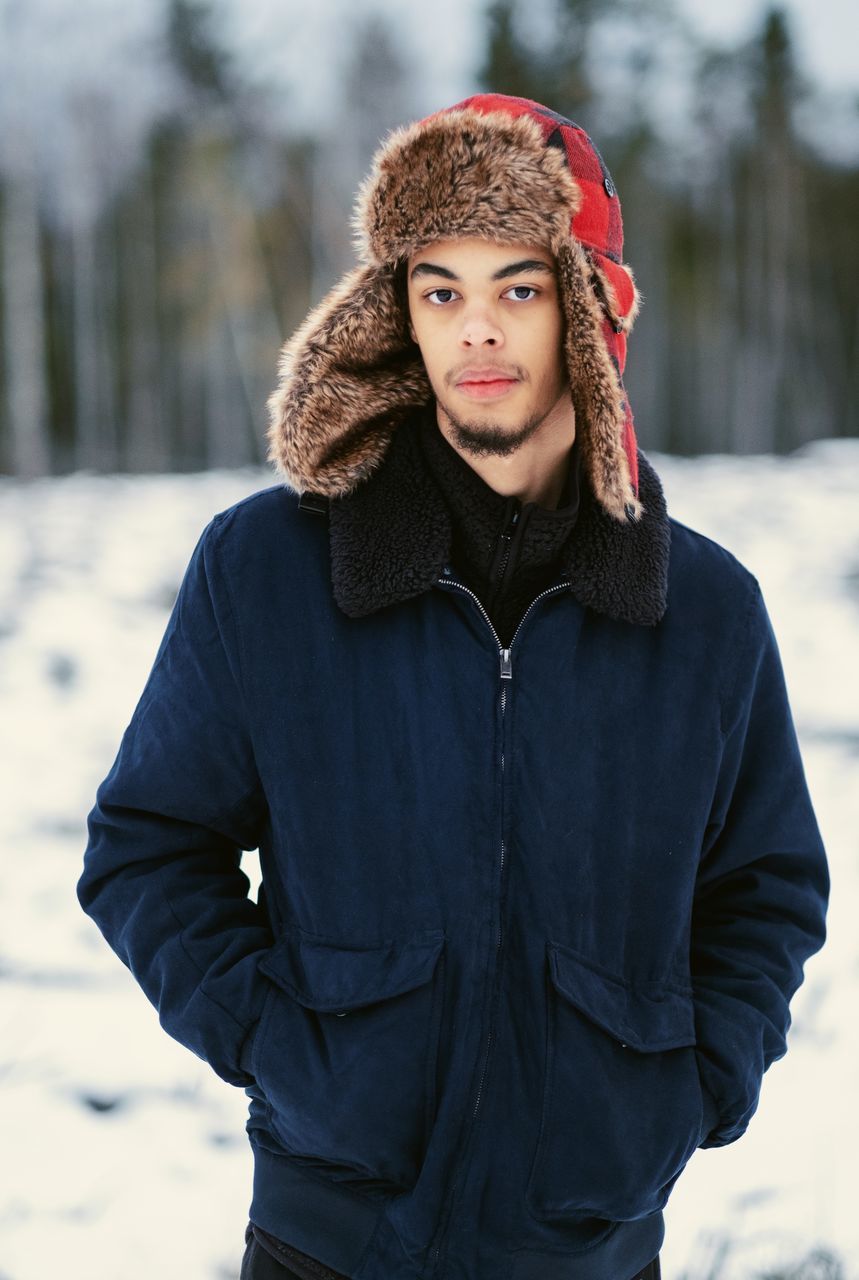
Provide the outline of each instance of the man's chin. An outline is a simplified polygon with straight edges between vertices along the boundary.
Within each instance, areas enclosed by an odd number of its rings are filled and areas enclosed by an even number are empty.
[[[508,456],[522,446],[535,432],[543,420],[544,415],[534,415],[524,422],[517,419],[506,423],[492,405],[487,404],[483,410],[476,413],[472,410],[467,418],[451,410],[449,406],[439,401],[442,417],[446,424],[448,438],[458,450],[478,456]]]

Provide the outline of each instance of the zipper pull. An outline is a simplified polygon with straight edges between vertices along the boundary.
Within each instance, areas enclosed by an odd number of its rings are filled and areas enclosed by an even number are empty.
[[[502,648],[500,652],[501,660],[501,667],[500,674],[502,679],[512,679],[512,662],[509,648]]]

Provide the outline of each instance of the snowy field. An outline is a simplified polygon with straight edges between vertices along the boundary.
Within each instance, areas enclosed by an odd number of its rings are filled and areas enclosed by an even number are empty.
[[[74,890],[86,841],[85,821],[150,669],[182,573],[201,529],[214,513],[275,480],[268,470],[176,476],[96,477],[82,474],[28,483],[0,479],[0,716],[3,744],[0,881],[0,1280],[236,1280],[250,1198],[251,1161],[245,1133],[246,1098],[161,1030],[154,1010],[78,904]],[[728,1148],[697,1152],[668,1202],[664,1280],[744,1280],[785,1275],[817,1249],[832,1250],[843,1262],[842,1280],[859,1278],[859,1004],[859,835],[859,441],[828,441],[784,459],[711,457],[691,460],[649,455],[663,479],[672,515],[726,545],[759,577],[778,637],[811,791],[829,854],[834,885],[827,946],[807,966],[806,981],[794,1001],[789,1054],[765,1076],[761,1105],[745,1137]],[[835,1280],[821,1260],[802,1276]],[[254,894],[259,879],[255,856],[245,856]]]

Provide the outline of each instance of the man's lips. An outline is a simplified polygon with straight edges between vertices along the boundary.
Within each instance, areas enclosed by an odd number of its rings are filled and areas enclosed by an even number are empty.
[[[474,382],[508,380],[517,380],[516,376],[505,374],[504,371],[496,367],[466,369],[458,378],[458,383],[465,382]]]
[[[457,381],[457,389],[474,399],[493,399],[499,396],[503,396],[517,383],[518,379],[497,369],[466,369]]]
[[[504,394],[517,384],[518,379],[505,376],[486,373],[482,374],[467,375],[456,384],[458,389],[471,397],[480,399],[491,398]]]

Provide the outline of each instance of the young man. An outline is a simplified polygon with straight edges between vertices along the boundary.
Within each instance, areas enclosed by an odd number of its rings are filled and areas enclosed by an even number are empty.
[[[623,254],[617,191],[594,145],[582,129],[532,101],[487,94],[394,132],[380,148],[355,210],[363,257],[286,344],[271,405],[270,456],[282,481],[218,513],[201,533],[143,694],[92,811],[79,899],[158,1008],[164,1028],[247,1094],[255,1173],[242,1276],[406,1280],[616,1280],[658,1276],[664,1203],[693,1152],[737,1140],[756,1110],[763,1071],[784,1052],[790,1000],[823,936],[828,874],[793,726],[776,643],[756,579],[726,550],[668,517],[659,480],[637,443],[621,377],[639,295]],[[260,848],[260,900],[250,899],[239,851]]]

